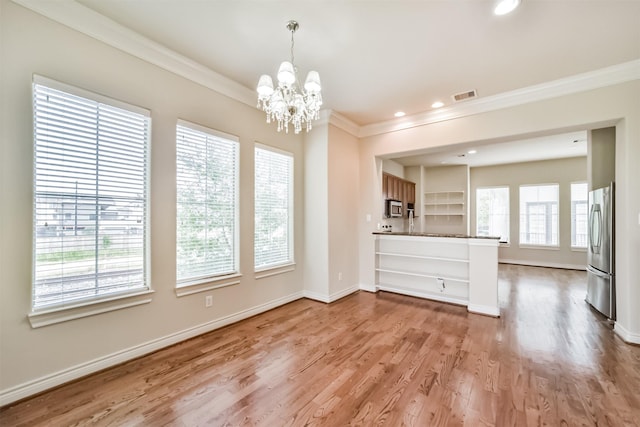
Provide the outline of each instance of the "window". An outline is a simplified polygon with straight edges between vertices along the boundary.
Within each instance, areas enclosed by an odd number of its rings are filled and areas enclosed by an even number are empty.
[[[237,251],[238,229],[237,225],[238,175],[238,138],[185,122],[179,120],[176,133],[176,172],[177,190],[176,249],[177,281],[178,287],[202,282],[217,276],[232,274],[238,272]]]
[[[255,147],[255,232],[254,237],[255,259],[254,263],[256,271],[293,263],[293,246],[292,241],[293,231],[293,158],[291,154],[280,151],[260,145]]]
[[[149,252],[146,244],[147,226],[147,188],[148,148],[150,120],[148,111],[112,100],[36,76],[33,85],[34,115],[34,279],[32,293],[32,308],[61,306],[118,294],[125,296],[148,288],[146,261]]]
[[[587,227],[588,205],[588,199],[587,182],[583,182],[579,183],[571,183],[571,246],[575,248],[587,248]]]
[[[558,184],[552,184],[550,185],[532,185],[520,187],[520,244],[524,245],[545,246],[558,246]]]
[[[478,188],[476,191],[476,234],[479,236],[500,236],[500,243],[509,243],[509,187],[496,187],[494,188]]]

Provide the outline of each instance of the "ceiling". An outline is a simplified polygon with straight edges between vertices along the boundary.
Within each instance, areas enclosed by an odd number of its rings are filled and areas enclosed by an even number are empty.
[[[438,149],[434,149],[420,153],[413,153],[399,157],[392,157],[394,161],[406,166],[415,166],[422,165],[431,167],[461,165],[466,165],[473,167],[551,159],[552,158],[563,158],[587,156],[587,131],[576,131],[572,132],[522,139],[488,143],[478,142],[453,147],[449,146]]]
[[[476,89],[479,99],[639,59],[640,55],[640,0],[523,0],[519,8],[509,15],[493,16],[494,0],[292,0],[288,1],[248,0],[76,0],[81,4],[186,57],[253,90],[261,74],[275,75],[280,62],[290,58],[290,36],[285,23],[294,18],[301,25],[295,36],[295,61],[302,79],[309,70],[317,70],[322,78],[324,107],[339,113],[356,124],[362,126],[393,120],[393,114],[400,110],[412,115],[430,111],[432,102],[439,100],[451,107],[453,94]]]

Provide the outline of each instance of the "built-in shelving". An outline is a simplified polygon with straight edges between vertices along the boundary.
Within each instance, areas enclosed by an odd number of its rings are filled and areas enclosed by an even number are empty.
[[[465,205],[465,195],[464,191],[446,191],[444,192],[428,192],[424,193],[424,214],[426,217],[441,216],[454,217],[452,216],[462,217],[466,214]]]
[[[466,239],[428,238],[413,238],[399,237],[379,239],[376,254],[377,261],[376,265],[377,287],[382,290],[405,293],[458,304],[466,305],[469,297],[469,270],[468,247]]]
[[[499,314],[497,303],[497,240],[487,240],[470,237],[462,237],[395,235],[376,234],[375,289],[399,293],[467,306],[470,311],[494,316]]]

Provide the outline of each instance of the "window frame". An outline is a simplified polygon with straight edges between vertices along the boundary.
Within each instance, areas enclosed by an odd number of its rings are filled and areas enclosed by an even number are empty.
[[[257,142],[255,142],[254,147],[254,234],[253,238],[254,256],[254,270],[257,279],[294,270],[295,263],[294,230],[295,217],[294,219],[295,209],[294,204],[295,182],[295,157],[293,153],[288,151],[277,148]],[[288,189],[287,246],[287,260],[282,261],[269,264],[261,264],[259,267],[256,263],[256,231],[257,205],[256,200],[257,158],[256,154],[257,150],[262,150],[288,157],[290,160],[290,165]]]
[[[502,189],[506,190],[507,196],[507,210],[506,214],[507,218],[507,236],[506,240],[499,239],[499,245],[505,247],[510,246],[511,241],[510,237],[511,215],[511,208],[510,185],[499,185],[497,186],[482,186],[476,187],[475,201],[476,209],[476,235],[480,236],[478,229],[479,229],[478,212],[480,206],[478,194],[478,190],[491,190]]]
[[[97,93],[54,80],[34,73],[32,80],[32,109],[33,131],[32,138],[34,163],[32,177],[32,186],[33,190],[31,215],[33,223],[32,228],[32,272],[30,306],[30,312],[26,315],[32,327],[36,328],[106,312],[139,305],[150,303],[152,294],[150,259],[151,255],[150,236],[150,171],[151,167],[150,160],[152,123],[151,112],[147,109],[108,97]],[[36,285],[35,281],[36,277],[37,212],[36,195],[36,147],[38,143],[35,130],[36,98],[36,85],[59,91],[74,97],[78,97],[143,116],[146,118],[146,133],[144,143],[144,156],[143,175],[145,180],[142,218],[143,222],[142,253],[142,265],[143,286],[135,287],[111,293],[73,299],[42,305],[35,305]]]
[[[519,186],[519,199],[518,203],[519,209],[519,247],[533,249],[559,249],[560,245],[560,185],[557,183],[542,183],[538,184],[523,184]],[[553,208],[554,204],[557,206],[556,219],[556,234],[557,242],[540,244],[528,242],[523,242],[523,233],[530,234],[526,231],[530,227],[529,206],[544,206]],[[523,212],[523,202],[522,192],[523,188],[529,188],[532,187],[555,187],[556,197],[556,202],[542,201],[537,200],[526,204],[526,212]],[[553,211],[549,212],[545,207],[545,218],[551,219],[550,223],[545,220],[545,241],[549,235],[553,240]],[[523,218],[526,218],[525,223],[525,230],[523,230]]]
[[[178,245],[178,199],[176,195],[176,295],[181,296],[190,295],[194,293],[202,292],[218,288],[239,284],[239,279],[242,275],[240,272],[240,252],[239,248],[240,244],[239,214],[240,174],[240,140],[237,136],[203,126],[186,120],[178,119],[176,125],[176,191],[178,191],[178,184],[177,180],[178,169],[177,165],[178,159],[178,127],[180,126],[206,135],[215,138],[223,139],[234,143],[235,157],[235,169],[234,173],[235,187],[235,192],[233,196],[233,214],[234,222],[233,245],[233,271],[208,274],[181,279],[177,279],[178,261],[177,255]]]

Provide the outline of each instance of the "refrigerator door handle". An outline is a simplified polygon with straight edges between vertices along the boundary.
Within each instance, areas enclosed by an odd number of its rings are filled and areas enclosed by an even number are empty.
[[[592,253],[596,254],[600,253],[601,240],[602,236],[602,214],[601,209],[599,204],[594,204],[591,208],[590,216],[589,233],[589,241]]]
[[[597,276],[608,279],[609,277],[610,279],[610,275],[601,271],[598,270],[589,265],[587,267],[587,271]]]

